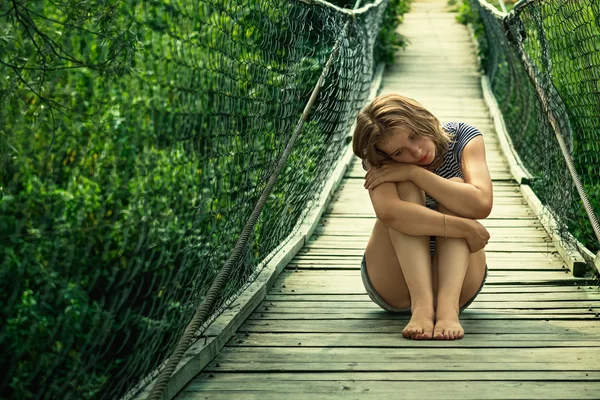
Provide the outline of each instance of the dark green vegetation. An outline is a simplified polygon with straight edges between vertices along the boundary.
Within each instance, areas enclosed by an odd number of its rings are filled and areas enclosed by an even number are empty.
[[[596,215],[600,215],[600,122],[598,115],[600,76],[600,28],[597,17],[600,13],[600,4],[595,1],[568,2],[557,0],[531,2],[508,21],[511,36],[519,39],[535,72],[538,83],[542,88],[563,130],[572,134],[564,137],[577,170]],[[479,12],[478,1],[464,1],[458,19],[464,23],[473,23],[479,45],[483,69],[492,82],[493,90],[504,116],[508,131],[523,163],[534,177],[532,187],[542,202],[548,206],[562,224],[561,233],[569,232],[595,254],[600,248],[588,217],[571,178],[553,130],[536,96],[534,87],[523,67],[515,43],[510,43],[501,24],[486,12]]]
[[[346,148],[348,130],[368,91],[375,60],[392,61],[393,47],[404,42],[393,32],[407,8],[407,1],[391,0],[388,8],[379,7],[355,18],[344,32],[348,17],[324,7],[293,0],[202,1],[198,2],[155,1],[131,2],[62,0],[33,2],[0,0],[0,285],[0,363],[8,373],[0,379],[0,397],[81,399],[86,398],[118,398],[166,358],[231,251],[295,126],[336,41],[342,38],[340,50],[311,115],[262,213],[244,256],[217,303],[223,308],[256,271],[258,264],[291,232]]]

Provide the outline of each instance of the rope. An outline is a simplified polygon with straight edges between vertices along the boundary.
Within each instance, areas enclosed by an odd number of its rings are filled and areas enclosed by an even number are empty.
[[[358,7],[362,1],[358,0],[353,9],[352,10],[345,8],[340,7],[333,4],[327,1],[323,0],[295,0],[307,4],[316,4],[336,11],[337,12],[350,16],[363,14],[368,11],[372,8],[376,8],[381,4],[383,0],[377,0],[361,8]]]

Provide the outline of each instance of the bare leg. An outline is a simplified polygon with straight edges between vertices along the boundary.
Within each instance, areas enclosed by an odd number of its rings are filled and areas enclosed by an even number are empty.
[[[459,321],[459,311],[461,296],[466,273],[471,261],[471,254],[465,238],[451,238],[445,239],[439,235],[436,239],[436,278],[437,283],[436,298],[436,322],[433,335],[433,339],[461,339],[464,335],[464,330]],[[439,204],[438,211],[450,215],[456,215]],[[455,180],[463,181],[459,178],[451,178]]]
[[[434,319],[434,302],[431,259],[429,245],[429,236],[413,236],[388,228],[392,244],[410,293],[412,318],[402,332],[405,338],[420,339],[431,339],[433,335]],[[425,205],[425,197],[424,192],[411,182],[397,183],[398,194],[402,200]]]
[[[410,295],[404,277],[393,248],[388,230],[381,220],[377,218],[365,251],[367,273],[373,287],[379,296],[390,306],[397,309],[406,309],[410,307]]]

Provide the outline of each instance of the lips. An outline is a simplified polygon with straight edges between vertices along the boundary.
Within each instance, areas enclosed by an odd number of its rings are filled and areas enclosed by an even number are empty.
[[[425,162],[425,161],[427,158],[429,154],[429,152],[427,152],[423,158],[419,160],[420,163]]]

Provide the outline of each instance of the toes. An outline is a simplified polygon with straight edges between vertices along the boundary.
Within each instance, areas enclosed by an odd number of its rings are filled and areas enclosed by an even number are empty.
[[[430,339],[432,338],[432,333],[433,327],[412,327],[408,328],[407,326],[402,332],[403,337],[409,339],[419,340]]]
[[[425,330],[421,338],[424,339],[431,339],[432,337],[432,329],[425,329]]]

